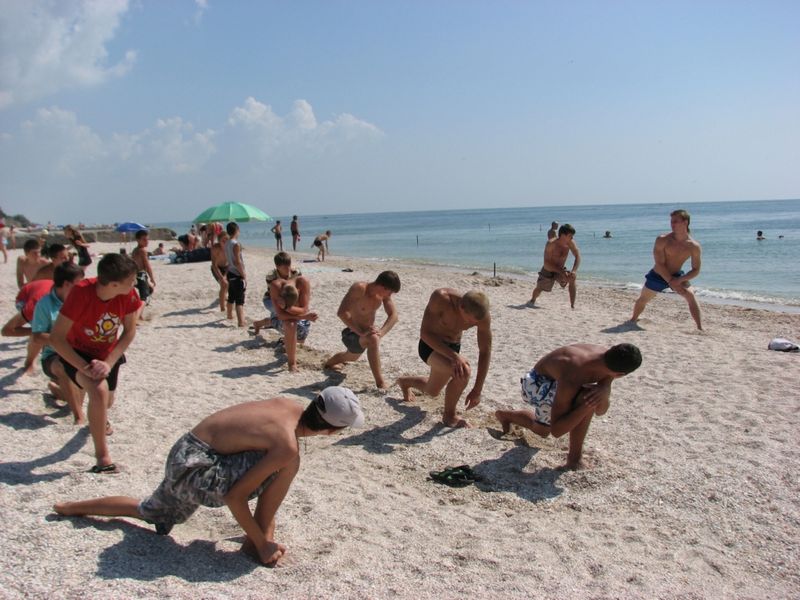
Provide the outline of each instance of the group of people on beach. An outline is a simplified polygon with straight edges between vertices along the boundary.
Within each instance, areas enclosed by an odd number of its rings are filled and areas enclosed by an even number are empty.
[[[55,504],[54,510],[61,515],[126,516],[148,521],[163,535],[175,525],[184,521],[200,506],[227,506],[247,536],[245,548],[265,564],[274,564],[287,549],[275,541],[275,516],[299,467],[299,437],[331,434],[364,421],[357,395],[343,386],[330,386],[324,389],[304,408],[286,397],[255,401],[228,407],[204,419],[175,443],[167,459],[165,478],[153,494],[142,501],[124,495]],[[94,473],[116,473],[106,439],[112,432],[108,417],[126,350],[135,338],[137,321],[155,282],[147,256],[147,232],[139,232],[133,255],[107,254],[97,263],[97,278],[84,279],[83,269],[66,259],[52,265],[51,291],[31,309],[26,299],[24,320],[31,322],[32,343],[48,346],[42,357],[42,370],[51,380],[51,391],[70,405],[77,423],[83,423],[82,395],[87,393],[89,428],[95,449]],[[609,348],[591,344],[574,344],[557,348],[539,359],[519,380],[523,408],[494,412],[504,434],[515,424],[543,437],[570,435],[565,468],[580,467],[584,441],[593,417],[608,411],[613,381],[636,370],[643,360],[638,347],[624,342]],[[480,290],[433,289],[420,324],[418,355],[427,368],[424,374],[397,378],[404,402],[414,402],[416,391],[436,397],[444,390],[443,425],[456,428],[471,426],[458,413],[458,405],[472,378],[472,365],[460,352],[463,332],[476,328],[478,355],[474,384],[463,400],[467,411],[479,405],[491,359],[492,333],[489,300]],[[399,319],[392,296],[402,288],[399,275],[385,270],[372,281],[353,282],[336,311],[344,326],[341,335],[344,350],[328,358],[323,368],[335,370],[365,354],[377,388],[386,390],[380,358],[380,345]],[[274,268],[267,275],[263,303],[270,315],[253,323],[252,332],[256,334],[271,326],[281,333],[289,371],[297,371],[297,345],[304,342],[317,315],[311,308],[311,280],[293,267],[291,255],[281,250],[274,257]],[[655,262],[634,309],[634,322],[657,292],[670,288],[686,298],[699,329],[701,319],[687,282],[700,272],[700,246],[689,235],[689,215],[683,210],[671,214],[672,231],[657,238],[654,249]],[[212,273],[220,285],[219,308],[243,327],[246,272],[237,223],[230,222],[212,246]],[[575,272],[581,261],[572,226],[554,224],[554,235],[550,238],[532,302],[556,281],[570,288],[570,304],[575,307]],[[576,258],[570,272],[563,267],[569,252]],[[381,306],[386,318],[379,328],[375,322]],[[679,268],[691,257],[692,270],[685,274]],[[11,328],[18,332],[26,327],[17,319]],[[253,513],[246,502],[253,498],[259,498]]]

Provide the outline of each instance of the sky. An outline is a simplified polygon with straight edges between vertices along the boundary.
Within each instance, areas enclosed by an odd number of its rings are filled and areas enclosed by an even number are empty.
[[[140,0],[0,0],[0,206],[7,214],[23,214],[35,221],[106,223],[133,220],[147,223],[190,220],[206,208],[223,201],[247,202],[275,215],[309,215],[410,210],[800,198],[800,1],[634,1],[408,0],[398,1]]]

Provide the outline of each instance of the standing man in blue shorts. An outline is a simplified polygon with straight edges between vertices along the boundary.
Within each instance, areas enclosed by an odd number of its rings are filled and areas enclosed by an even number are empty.
[[[698,330],[702,330],[700,309],[694,294],[690,287],[689,281],[699,275],[701,267],[701,256],[702,250],[700,244],[690,236],[690,214],[682,209],[671,212],[671,232],[657,237],[653,250],[655,265],[645,276],[645,282],[640,295],[635,304],[631,321],[636,322],[648,303],[659,293],[669,288],[687,301],[691,315],[695,322]],[[686,274],[682,269],[682,265],[691,258],[691,270]]]

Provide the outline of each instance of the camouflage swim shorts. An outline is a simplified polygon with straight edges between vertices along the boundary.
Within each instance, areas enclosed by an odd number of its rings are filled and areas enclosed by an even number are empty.
[[[225,505],[224,497],[242,476],[264,457],[265,451],[249,451],[226,455],[220,454],[189,431],[173,445],[166,462],[164,479],[151,496],[140,503],[138,509],[142,518],[156,525],[158,533],[167,534],[174,524],[185,522],[199,506],[216,507]],[[267,488],[277,473],[273,473],[250,495],[250,499],[257,497]]]

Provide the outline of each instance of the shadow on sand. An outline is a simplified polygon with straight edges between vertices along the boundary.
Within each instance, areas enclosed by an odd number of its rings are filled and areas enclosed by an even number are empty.
[[[617,325],[606,328],[601,330],[602,333],[607,333],[611,334],[616,333],[622,333],[638,331],[646,331],[636,322],[631,321],[627,321]]]
[[[0,482],[9,485],[28,485],[43,482],[53,481],[72,474],[72,472],[64,472],[36,474],[32,471],[38,468],[64,461],[82,448],[89,437],[88,427],[82,427],[75,434],[62,448],[55,452],[37,459],[29,461],[4,462],[0,464]]]
[[[360,445],[368,452],[378,454],[387,454],[393,452],[395,446],[427,443],[439,435],[446,435],[457,430],[447,427],[440,423],[435,424],[427,431],[417,436],[411,438],[405,437],[403,433],[423,422],[427,413],[419,406],[391,398],[385,400],[398,412],[402,415],[400,419],[388,425],[374,428],[338,441],[333,445],[349,446]]]
[[[481,491],[492,492],[504,491],[513,493],[522,499],[531,502],[537,502],[557,497],[563,492],[563,488],[556,486],[557,480],[563,475],[563,471],[551,468],[544,468],[531,473],[522,471],[540,449],[528,446],[524,439],[517,439],[512,447],[498,458],[483,461],[474,466],[474,470],[484,479],[475,484]]]
[[[90,527],[107,532],[120,531],[123,535],[122,540],[100,552],[96,576],[103,579],[132,579],[140,581],[152,581],[169,577],[176,577],[188,582],[227,582],[232,581],[257,569],[260,565],[239,550],[221,550],[215,547],[215,543],[207,540],[195,540],[186,545],[181,545],[168,536],[157,535],[151,528],[134,524],[122,519],[114,518],[108,520],[90,517],[66,517],[53,514],[47,516],[48,521],[69,520],[75,529],[80,530]]]

